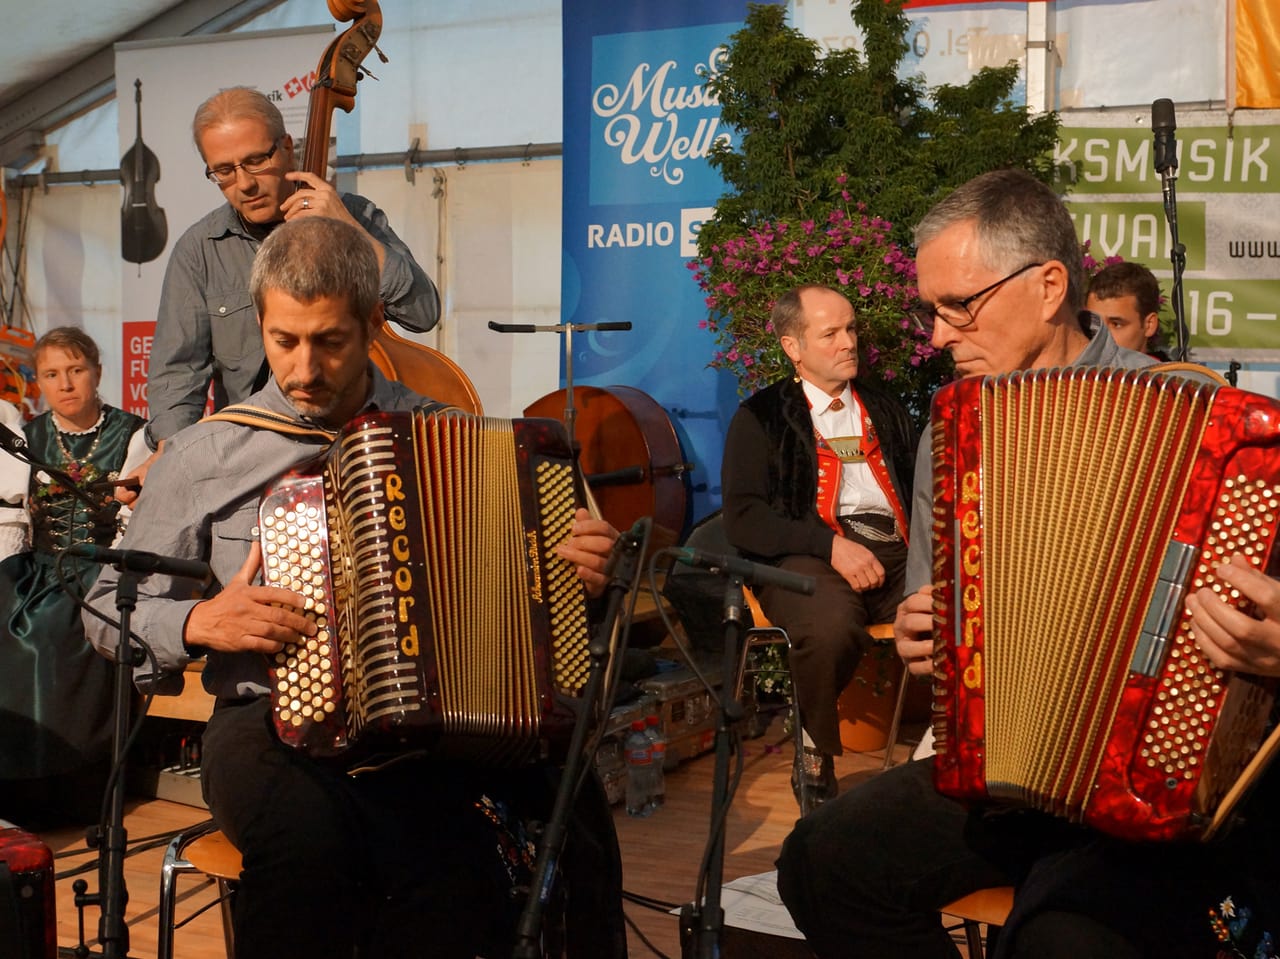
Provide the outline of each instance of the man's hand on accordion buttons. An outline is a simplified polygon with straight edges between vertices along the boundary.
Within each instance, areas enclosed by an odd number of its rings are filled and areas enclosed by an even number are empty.
[[[933,671],[933,656],[934,646],[932,637],[933,621],[932,596],[932,585],[928,585],[905,597],[899,605],[893,626],[896,651],[903,662],[907,664],[912,675],[930,675]]]
[[[1280,676],[1280,583],[1255,568],[1242,556],[1235,554],[1228,563],[1218,567],[1216,573],[1226,584],[1236,589],[1256,610],[1255,615],[1237,609],[1208,587],[1201,588],[1188,596],[1187,605],[1196,641],[1213,664],[1219,668],[1270,676]]]
[[[583,581],[586,590],[591,597],[600,596],[607,582],[604,571],[614,543],[620,535],[606,520],[593,518],[587,510],[579,508],[576,512],[570,537],[557,548],[558,556],[575,565],[578,577]]]
[[[871,551],[861,544],[841,536],[834,536],[832,542],[830,564],[849,584],[855,592],[861,592],[877,588],[884,584],[884,570],[882,565]]]
[[[187,645],[201,646],[226,652],[241,651],[276,653],[287,643],[297,643],[302,636],[314,635],[316,626],[302,614],[303,598],[293,591],[271,586],[251,585],[261,566],[261,546],[255,541],[243,566],[218,594],[195,605],[187,619],[183,639]]]

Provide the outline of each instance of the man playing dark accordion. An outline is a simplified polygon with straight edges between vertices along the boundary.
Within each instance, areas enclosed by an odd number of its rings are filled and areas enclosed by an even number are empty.
[[[273,379],[246,404],[276,415],[298,434],[223,421],[198,423],[173,436],[149,473],[123,548],[209,562],[214,584],[193,599],[189,582],[154,573],[141,578],[134,627],[156,656],[135,671],[139,685],[164,691],[191,661],[204,657],[203,683],[218,701],[203,737],[202,786],[213,820],[243,854],[243,870],[236,901],[236,952],[240,957],[493,956],[508,954],[533,851],[528,821],[547,818],[555,772],[543,766],[488,772],[469,764],[411,757],[359,776],[281,745],[271,728],[269,656],[317,631],[297,592],[261,584],[257,510],[263,490],[288,471],[322,455],[329,442],[321,431],[338,429],[363,410],[409,411],[426,400],[382,376],[367,354],[382,315],[375,252],[357,229],[336,220],[310,217],[277,226],[256,256],[250,286]],[[625,955],[620,909],[620,869],[608,806],[590,781],[578,801],[563,862],[564,928],[572,955]],[[608,524],[579,511],[570,536],[558,549],[594,595],[603,589],[605,562],[617,534]],[[119,573],[106,569],[89,600],[95,608],[111,616]],[[89,637],[101,651],[114,653],[116,632],[96,617],[85,616]]]
[[[1239,811],[1236,827],[1219,839],[1198,843],[1138,843],[1115,839],[1036,810],[969,806],[934,789],[932,760],[899,765],[802,819],[785,843],[778,865],[780,894],[815,952],[822,957],[949,957],[959,955],[938,914],[939,907],[981,888],[1014,884],[1014,908],[994,947],[997,957],[1251,956],[1264,954],[1280,928],[1280,776],[1273,763]],[[1024,172],[1002,170],[972,179],[934,207],[916,229],[920,319],[931,327],[933,346],[950,350],[962,377],[1061,367],[1141,368],[1153,363],[1149,357],[1117,347],[1105,326],[1089,341],[1077,318],[1086,297],[1080,250],[1071,219],[1057,195]],[[1219,668],[1271,676],[1280,675],[1280,585],[1236,556],[1215,573],[1257,606],[1257,619],[1229,606],[1206,588],[1186,600],[1196,641],[1208,659]],[[895,622],[896,648],[915,675],[934,671],[930,519],[933,511],[932,457],[927,435],[918,455],[905,597]]]

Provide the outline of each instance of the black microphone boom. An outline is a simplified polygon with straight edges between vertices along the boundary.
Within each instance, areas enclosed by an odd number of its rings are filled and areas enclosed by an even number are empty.
[[[1176,139],[1175,135],[1176,127],[1174,104],[1169,98],[1162,98],[1153,101],[1151,115],[1152,130],[1154,135],[1154,166],[1157,173],[1176,172],[1178,164]]]
[[[111,549],[88,544],[76,544],[65,550],[70,555],[84,557],[99,563],[115,566],[120,569],[140,573],[156,573],[204,581],[211,579],[211,571],[209,565],[203,561],[164,556],[144,551]]]
[[[688,565],[742,577],[742,581],[750,585],[772,585],[790,591],[810,595],[814,594],[816,583],[814,577],[793,573],[739,558],[688,548],[678,548],[673,550],[676,559]]]

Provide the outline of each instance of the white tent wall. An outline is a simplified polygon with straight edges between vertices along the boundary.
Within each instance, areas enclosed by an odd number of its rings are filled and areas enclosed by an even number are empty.
[[[104,370],[101,393],[113,406],[120,403],[120,364],[119,335],[121,316],[120,245],[119,241],[120,191],[115,185],[65,186],[44,190],[37,187],[10,202],[10,239],[19,232],[18,208],[21,203],[26,224],[23,289],[28,309],[14,318],[16,325],[24,325],[27,319],[36,335],[61,325],[81,326],[100,344]]]
[[[554,325],[559,319],[560,287],[560,161],[491,163],[419,169],[411,185],[402,170],[385,170],[361,174],[353,189],[365,196],[376,197],[397,231],[439,285],[444,311],[442,322],[430,334],[400,334],[441,350],[468,372],[489,415],[516,416],[533,401],[558,387],[560,338],[553,334],[501,334],[488,329],[489,321]]]

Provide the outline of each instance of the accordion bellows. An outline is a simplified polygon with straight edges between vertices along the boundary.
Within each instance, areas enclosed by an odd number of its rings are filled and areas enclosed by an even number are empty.
[[[1153,372],[1070,368],[961,380],[938,392],[933,406],[936,785],[945,794],[968,800],[1003,800],[1028,805],[1127,839],[1203,838],[1213,833],[1270,753],[1260,749],[1274,700],[1275,682],[1214,669],[1196,646],[1183,600],[1201,585],[1225,592],[1213,570],[1237,552],[1274,575],[1273,547],[1280,510],[1280,403],[1254,394]]]
[[[289,646],[274,658],[274,722],[280,740],[318,757],[419,747],[441,756],[508,765],[533,758],[572,732],[573,701],[586,682],[588,635],[584,590],[573,565],[557,557],[555,547],[569,537],[579,494],[566,435],[556,420],[483,418],[452,412],[368,413],[349,423],[322,462],[288,475],[266,492],[259,509],[265,581],[301,593],[318,633],[307,642]]]

